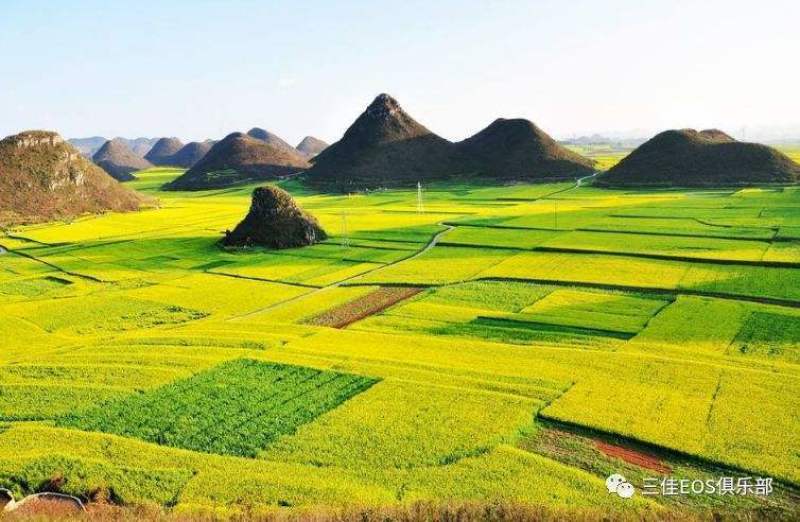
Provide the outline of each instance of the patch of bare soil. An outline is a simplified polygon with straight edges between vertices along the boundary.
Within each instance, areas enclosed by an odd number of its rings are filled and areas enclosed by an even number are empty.
[[[631,464],[663,474],[667,474],[671,473],[672,469],[657,457],[643,452],[597,440],[594,440],[595,446],[603,453],[608,456],[618,458]]]
[[[307,324],[337,328],[345,328],[346,326],[387,309],[397,303],[418,294],[424,289],[417,287],[382,287],[372,292],[354,300],[329,310],[308,320]]]

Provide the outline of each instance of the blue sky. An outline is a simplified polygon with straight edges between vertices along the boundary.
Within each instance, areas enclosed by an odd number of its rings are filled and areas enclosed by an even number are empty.
[[[647,133],[674,127],[721,127],[739,135],[742,128],[800,128],[800,3],[795,0],[609,1],[379,1],[293,2],[142,0],[132,2],[0,0],[0,134],[5,135],[29,128],[51,128],[67,136],[178,136],[184,139],[218,138],[232,131],[261,125],[295,143],[307,133],[335,141],[378,92],[390,92],[419,121],[448,139],[461,139],[488,125],[496,117],[526,117],[558,137],[601,131],[633,131]]]

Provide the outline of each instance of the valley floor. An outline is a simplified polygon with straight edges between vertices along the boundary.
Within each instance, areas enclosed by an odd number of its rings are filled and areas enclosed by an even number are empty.
[[[313,194],[290,182],[286,185],[304,209],[317,216],[332,238],[319,245],[288,251],[222,250],[217,243],[246,213],[252,186],[195,193],[159,192],[158,187],[181,172],[154,168],[131,185],[160,199],[160,208],[14,229],[0,236],[0,369],[0,485],[19,495],[52,488],[88,499],[164,508],[174,513],[228,514],[326,508],[408,506],[417,503],[517,503],[588,516],[608,514],[621,518],[703,516],[716,512],[791,519],[800,512],[800,192],[793,188],[689,191],[616,191],[566,184],[487,187],[449,185],[425,187],[421,209],[414,190],[338,196]],[[773,478],[771,495],[642,495],[650,482],[668,478],[702,480],[726,477]],[[609,494],[604,481],[612,472],[623,474],[638,491],[631,500]]]

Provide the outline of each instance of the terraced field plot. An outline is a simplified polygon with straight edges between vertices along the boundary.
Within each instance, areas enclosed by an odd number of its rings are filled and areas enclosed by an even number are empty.
[[[89,431],[100,431],[138,438],[154,443],[212,453],[253,456],[281,435],[291,434],[295,429],[370,387],[376,380],[359,376],[239,359],[192,377],[152,391],[104,404],[81,415],[66,418],[61,424]]]
[[[0,235],[0,340],[0,485],[25,494],[60,476],[61,489],[87,498],[102,490],[124,504],[156,503],[185,513],[248,514],[251,510],[413,502],[512,501],[635,518],[675,508],[699,513],[710,505],[693,497],[681,502],[637,496],[632,502],[609,496],[603,482],[611,470],[622,470],[639,490],[651,470],[625,459],[642,448],[685,476],[760,474],[777,480],[774,496],[713,505],[714,510],[747,509],[797,519],[800,460],[794,440],[799,427],[800,337],[800,191],[793,187],[706,191],[615,191],[571,184],[496,186],[445,184],[423,188],[425,212],[417,212],[417,191],[394,190],[355,195],[317,195],[293,181],[283,183],[329,232],[331,239],[311,247],[278,252],[220,249],[217,240],[246,213],[253,185],[192,193],[162,192],[158,188],[180,172],[154,168],[131,184],[160,199],[159,209],[17,228]]]

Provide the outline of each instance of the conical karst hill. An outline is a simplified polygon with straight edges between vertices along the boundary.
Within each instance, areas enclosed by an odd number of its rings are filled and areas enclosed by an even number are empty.
[[[299,207],[288,192],[273,186],[257,187],[253,193],[251,207],[243,221],[239,223],[233,231],[227,233],[222,243],[227,246],[261,246],[273,249],[280,249],[307,246],[326,239],[327,235],[314,217],[308,214]]]
[[[199,190],[225,187],[246,182],[271,180],[297,173],[309,167],[309,163],[296,152],[292,152],[236,131],[213,145],[203,158],[182,175],[164,187],[170,190]]]
[[[698,131],[691,129],[663,131],[640,146],[602,176],[598,177],[595,183],[601,186],[669,187],[674,186],[697,187],[724,186],[743,186],[766,183],[793,183],[800,180],[800,166],[785,155],[773,148],[760,144],[739,142],[719,130]]]

